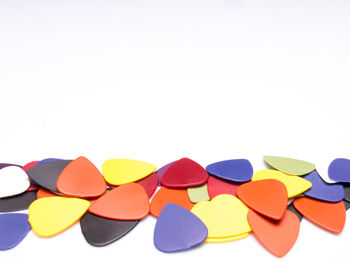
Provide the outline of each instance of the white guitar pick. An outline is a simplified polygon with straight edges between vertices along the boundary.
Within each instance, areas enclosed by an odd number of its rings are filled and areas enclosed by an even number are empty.
[[[25,171],[21,168],[16,166],[9,166],[4,168],[0,169],[0,198],[2,198],[16,195],[24,192],[28,189],[30,185],[30,181],[28,176]]]

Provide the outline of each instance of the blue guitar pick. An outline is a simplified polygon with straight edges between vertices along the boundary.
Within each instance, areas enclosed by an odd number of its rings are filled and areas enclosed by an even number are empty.
[[[30,231],[31,227],[28,221],[28,215],[20,213],[7,213],[5,214],[0,214],[0,250],[7,250],[12,248],[19,244],[24,238],[28,233]]]
[[[350,181],[350,160],[348,159],[342,158],[338,158],[334,160],[333,160],[329,166],[328,170],[328,174],[330,179],[336,182],[342,182],[349,183]]]
[[[157,220],[154,233],[154,244],[159,251],[168,252],[174,252],[186,250],[196,246],[202,243],[206,240],[208,234],[208,230],[204,223],[195,215],[186,209],[178,205],[172,203],[168,203],[161,212]]]
[[[206,169],[209,174],[216,176],[220,178],[235,182],[245,182],[250,181],[253,174],[253,168],[250,162],[246,159],[233,159],[231,160],[227,160],[214,163],[207,166]]]
[[[320,200],[330,202],[338,202],[344,199],[344,189],[342,185],[340,184],[329,184],[323,181],[322,179],[317,172],[318,171],[314,171],[303,177],[312,183],[312,187],[303,194],[306,196],[311,197]]]

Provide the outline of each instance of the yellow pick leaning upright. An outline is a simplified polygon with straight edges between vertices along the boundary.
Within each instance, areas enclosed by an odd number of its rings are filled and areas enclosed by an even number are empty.
[[[47,197],[35,200],[30,206],[28,210],[28,219],[34,232],[38,235],[44,237],[49,237],[57,234],[61,232],[69,227],[81,218],[90,206],[90,202],[89,201],[77,198],[61,197]]]

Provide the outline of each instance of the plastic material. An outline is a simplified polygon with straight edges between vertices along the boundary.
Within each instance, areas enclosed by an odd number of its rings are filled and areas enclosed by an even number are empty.
[[[172,203],[168,203],[164,208],[159,216],[155,227],[154,236],[154,243],[157,249],[164,252],[174,252],[186,250],[199,245],[204,242],[207,237],[208,233],[208,229],[199,218],[186,209],[178,205]]]
[[[270,166],[287,174],[294,175],[304,175],[309,173],[314,170],[315,170],[315,165],[311,163],[304,161],[290,158],[275,156],[263,156],[265,162],[269,164]]]
[[[214,163],[207,166],[206,169],[209,174],[216,176],[223,179],[235,182],[245,182],[250,181],[251,178],[253,174],[253,168],[250,162],[246,159],[235,159],[231,160],[227,160]]]

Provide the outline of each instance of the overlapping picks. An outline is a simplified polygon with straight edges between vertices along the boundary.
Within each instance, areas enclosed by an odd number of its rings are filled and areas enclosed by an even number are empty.
[[[198,163],[188,158],[181,158],[162,167],[156,171],[156,166],[145,162],[127,159],[109,159],[102,164],[102,172],[87,158],[82,156],[72,160],[53,158],[29,162],[23,166],[7,163],[0,163],[0,213],[0,246],[0,250],[10,249],[19,244],[31,229],[39,236],[50,237],[61,233],[80,220],[81,233],[90,245],[98,247],[114,243],[127,234],[150,213],[155,217],[154,244],[157,249],[165,253],[187,250],[204,243],[218,243],[235,241],[253,234],[265,249],[277,257],[282,257],[290,251],[298,237],[301,221],[303,217],[320,227],[338,235],[345,228],[346,210],[350,208],[350,159],[338,158],[329,164],[329,177],[334,181],[330,184],[322,180],[312,163],[290,158],[271,156],[264,156],[265,162],[273,168],[258,171],[253,174],[253,167],[247,159],[232,159],[213,163],[204,168]],[[28,209],[28,214],[7,213]]]

